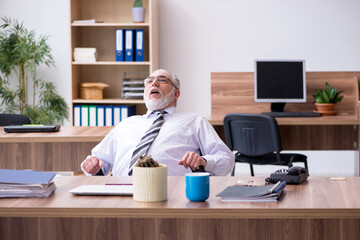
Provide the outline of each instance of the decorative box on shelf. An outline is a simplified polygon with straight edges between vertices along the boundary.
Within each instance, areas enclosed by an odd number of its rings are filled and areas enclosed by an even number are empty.
[[[96,83],[86,82],[80,84],[80,96],[82,99],[86,99],[91,100],[89,99],[94,99],[98,100],[99,99],[103,99],[103,90],[104,88],[109,86],[108,84],[104,83]]]

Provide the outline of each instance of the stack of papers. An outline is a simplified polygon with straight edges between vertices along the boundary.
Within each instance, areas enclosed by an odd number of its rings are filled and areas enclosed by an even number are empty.
[[[0,198],[5,197],[47,197],[57,188],[52,180],[57,173],[51,172],[45,172],[25,170],[0,169]]]
[[[75,63],[76,62],[96,62],[97,53],[95,48],[76,47],[75,47],[73,54]]]
[[[281,182],[277,182],[279,183],[262,186],[230,186],[226,188],[216,196],[221,197],[221,201],[228,202],[277,202],[279,199],[286,185],[286,181]]]
[[[142,99],[143,97],[145,87],[144,86],[144,79],[148,76],[147,74],[149,73],[145,72],[124,72],[124,74],[122,84],[122,98],[127,98]]]

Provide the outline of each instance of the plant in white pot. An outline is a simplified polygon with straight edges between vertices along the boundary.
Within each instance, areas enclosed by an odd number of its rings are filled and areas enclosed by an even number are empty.
[[[145,8],[143,6],[142,0],[135,0],[132,10],[132,12],[133,22],[142,23],[145,21]]]
[[[163,164],[158,164],[158,162],[152,159],[151,156],[147,156],[143,157],[141,156],[136,164],[133,169],[133,185],[134,189],[133,198],[135,201],[146,202],[152,202],[163,201],[167,200],[167,166]]]

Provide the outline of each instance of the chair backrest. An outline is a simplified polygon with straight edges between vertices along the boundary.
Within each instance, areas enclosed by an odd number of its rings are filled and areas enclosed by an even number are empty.
[[[27,124],[31,124],[31,122],[29,118],[27,116],[19,114],[0,114],[0,126],[18,125]]]
[[[235,150],[244,155],[251,156],[259,156],[271,153],[279,153],[282,149],[281,141],[277,121],[273,117],[259,114],[227,114],[224,119],[224,126],[226,142],[227,146],[232,150]]]

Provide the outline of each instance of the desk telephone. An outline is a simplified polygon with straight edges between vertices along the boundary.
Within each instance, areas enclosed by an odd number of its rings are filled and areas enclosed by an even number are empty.
[[[280,169],[271,174],[269,178],[264,179],[268,182],[275,183],[278,181],[286,181],[288,185],[289,184],[299,184],[305,181],[309,175],[306,169],[302,167],[298,166],[294,166],[287,169]]]

